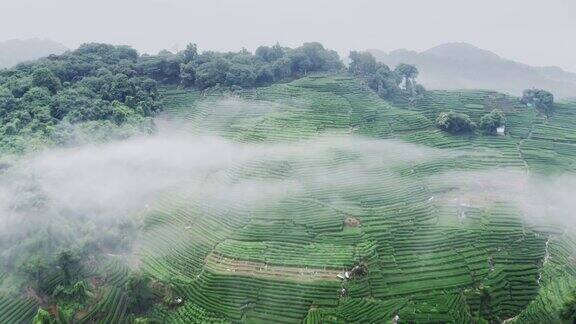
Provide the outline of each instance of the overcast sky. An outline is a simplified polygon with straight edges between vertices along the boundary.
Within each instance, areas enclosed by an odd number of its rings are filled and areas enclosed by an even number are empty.
[[[346,53],[350,49],[376,48],[388,51],[399,48],[423,50],[445,42],[463,41],[490,50],[504,57],[535,65],[557,65],[576,73],[576,0],[413,0],[409,1],[325,0],[129,0],[0,0],[0,40],[37,37],[56,40],[70,47],[92,41],[131,45],[143,52],[155,53],[164,48],[184,47],[187,42],[196,42],[200,49],[227,50],[238,50],[244,47],[253,51],[259,44],[272,44],[278,41],[283,45],[295,46],[307,41],[320,41],[327,47]]]

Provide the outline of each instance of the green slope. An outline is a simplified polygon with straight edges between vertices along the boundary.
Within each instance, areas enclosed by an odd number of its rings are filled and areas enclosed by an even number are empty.
[[[525,220],[520,209],[506,196],[492,196],[488,187],[478,197],[474,182],[493,169],[517,170],[515,174],[568,174],[576,171],[576,138],[572,129],[576,122],[576,103],[557,103],[555,114],[548,119],[521,105],[519,99],[488,91],[430,91],[416,101],[392,104],[382,100],[358,80],[344,75],[311,76],[288,83],[233,93],[205,92],[164,89],[166,116],[181,125],[176,131],[197,136],[218,136],[255,150],[264,150],[268,153],[237,161],[233,166],[206,177],[206,189],[215,184],[237,190],[237,184],[274,184],[251,195],[247,185],[245,199],[218,201],[212,191],[167,193],[149,210],[137,250],[144,271],[169,285],[185,303],[175,308],[157,307],[148,314],[149,318],[168,323],[213,322],[286,323],[391,322],[396,314],[402,322],[433,323],[467,323],[515,318],[519,322],[558,322],[558,312],[576,290],[576,274],[573,259],[574,239],[554,223],[544,228]],[[436,129],[433,124],[438,112],[452,110],[469,114],[475,121],[495,107],[503,110],[507,118],[507,136],[450,135]],[[127,321],[121,288],[127,272],[122,263],[112,260],[104,267],[110,287],[85,317],[84,321],[118,322]],[[369,274],[364,277],[343,282],[335,276],[359,263],[366,265]],[[22,307],[10,312],[29,316]]]

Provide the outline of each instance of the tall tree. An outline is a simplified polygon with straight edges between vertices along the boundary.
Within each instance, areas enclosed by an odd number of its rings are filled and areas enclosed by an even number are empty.
[[[75,273],[78,269],[80,259],[77,253],[71,250],[65,250],[60,253],[58,257],[58,264],[62,272],[64,279],[64,285],[71,285],[72,280],[75,276]]]
[[[395,71],[398,75],[402,77],[404,85],[404,89],[408,92],[413,95],[414,93],[415,80],[419,73],[418,69],[413,65],[401,63],[396,66]]]
[[[184,50],[179,53],[182,58],[182,63],[186,64],[187,63],[195,61],[198,55],[197,49],[197,45],[195,44],[189,43]]]
[[[374,74],[383,64],[377,62],[374,56],[370,52],[365,52],[351,51],[349,55],[350,61],[349,68],[349,72],[356,75],[365,75],[363,76]]]
[[[128,304],[131,311],[137,313],[141,312],[149,308],[154,301],[156,297],[153,289],[151,286],[152,281],[150,277],[142,272],[131,273],[125,285],[125,292],[128,300]]]
[[[523,95],[521,101],[525,104],[534,106],[541,111],[548,115],[553,111],[554,98],[553,94],[545,90],[539,89],[527,89],[523,91]]]

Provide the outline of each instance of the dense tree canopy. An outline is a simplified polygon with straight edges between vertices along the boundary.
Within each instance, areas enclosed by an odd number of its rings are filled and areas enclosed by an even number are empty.
[[[55,135],[57,125],[61,122],[74,123],[90,121],[106,121],[116,124],[122,124],[130,120],[136,120],[151,116],[160,109],[157,81],[139,74],[136,68],[139,57],[137,51],[125,46],[115,46],[103,44],[83,44],[76,50],[60,55],[53,55],[33,62],[20,64],[13,68],[0,71],[0,147],[11,150],[20,150],[18,138],[36,138],[43,141]]]
[[[23,150],[24,146],[34,142],[31,138],[43,142],[53,139],[57,141],[67,141],[66,133],[61,131],[62,125],[91,122],[116,125],[139,123],[161,110],[158,85],[177,85],[202,89],[218,86],[234,89],[267,85],[304,76],[314,72],[329,72],[344,69],[336,51],[327,50],[319,43],[307,43],[293,49],[276,45],[259,47],[255,54],[245,51],[222,53],[210,51],[199,53],[196,45],[190,44],[183,50],[175,54],[168,51],[163,51],[154,56],[146,55],[141,56],[131,47],[92,43],[82,45],[76,50],[38,60],[33,62],[20,64],[13,68],[0,71],[0,148],[15,151]]]
[[[164,52],[157,56],[143,57],[137,67],[139,72],[162,83],[179,84],[186,87],[195,87],[201,89],[212,87],[217,85],[232,88],[246,88],[267,85],[273,83],[303,76],[313,72],[321,72],[338,71],[344,67],[336,51],[326,50],[320,43],[312,42],[293,49],[281,46],[277,44],[271,47],[267,46],[260,46],[254,54],[244,50],[237,52],[219,53],[211,51],[206,51],[198,54],[196,45],[190,44],[186,49],[175,54]]]
[[[37,144],[74,142],[69,125],[91,123],[106,130],[127,124],[139,131],[151,131],[150,117],[162,109],[158,85],[176,85],[189,88],[205,89],[218,86],[234,90],[266,85],[290,80],[318,72],[338,72],[344,67],[337,53],[324,48],[320,43],[310,42],[296,48],[283,47],[278,44],[271,46],[259,46],[253,55],[246,50],[222,53],[211,51],[199,52],[196,44],[190,44],[183,50],[176,53],[162,51],[156,55],[140,55],[130,47],[93,43],[81,45],[78,49],[32,62],[20,64],[13,68],[0,71],[0,150],[21,151]],[[367,82],[368,86],[384,99],[413,98],[424,89],[415,80],[419,71],[412,65],[400,64],[393,70],[376,60],[369,52],[351,52],[349,71]]]
[[[32,73],[32,82],[33,86],[40,87],[44,87],[48,89],[52,94],[56,93],[61,87],[60,79],[54,75],[54,73],[49,69],[44,67],[36,70]]]

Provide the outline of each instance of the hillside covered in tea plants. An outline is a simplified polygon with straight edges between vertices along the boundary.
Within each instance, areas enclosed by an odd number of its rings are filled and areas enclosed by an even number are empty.
[[[47,99],[44,114],[66,111],[41,125],[42,134],[34,133],[35,123],[25,127],[36,138],[63,138],[56,134],[68,134],[67,141],[42,141],[43,145],[68,145],[65,151],[39,159],[12,155],[1,169],[3,181],[23,177],[7,228],[22,228],[16,217],[22,217],[29,226],[17,234],[0,230],[0,246],[4,247],[0,267],[0,323],[201,323],[212,322],[293,323],[547,323],[573,320],[576,301],[576,263],[570,195],[576,170],[576,102],[547,102],[546,94],[533,90],[520,99],[492,91],[427,91],[416,82],[417,68],[406,65],[392,70],[355,51],[348,69],[328,49],[306,44],[300,48],[265,47],[254,54],[198,54],[194,46],[181,53],[139,58],[123,48],[120,57],[110,57],[111,71],[87,70],[91,76],[65,81],[50,67],[53,62],[84,59],[82,52],[45,60],[46,69],[26,77],[26,65],[5,71],[4,98],[14,96],[14,106],[26,112],[31,90]],[[176,174],[176,179],[147,195],[126,197],[137,204],[108,219],[94,216],[107,210],[108,196],[123,195],[110,188],[88,190],[102,202],[89,209],[65,186],[58,186],[54,198],[71,194],[64,207],[52,203],[44,191],[52,175],[28,174],[24,165],[36,170],[68,170],[69,177],[84,176],[75,165],[88,155],[100,157],[86,169],[97,175],[103,164],[110,163],[124,172],[136,170],[131,193]],[[65,91],[87,94],[65,98],[87,98],[104,113],[96,117],[74,109],[74,104],[61,105]],[[139,130],[143,122],[150,127],[111,138],[108,133],[129,126]],[[119,88],[128,83],[135,92],[122,92],[108,98],[107,87]],[[29,150],[11,140],[3,143],[9,152]],[[17,82],[35,84],[17,99]],[[24,139],[28,135],[3,129],[13,138]],[[91,130],[100,135],[96,145],[89,139]],[[89,151],[74,145],[90,141]],[[88,140],[69,140],[80,133]],[[85,178],[99,184],[99,175]],[[52,221],[45,225],[40,214]],[[54,91],[41,85],[54,84]],[[116,158],[105,159],[111,151]]]

